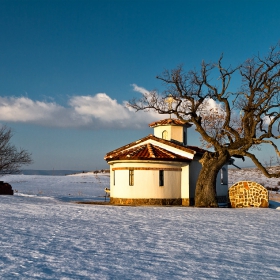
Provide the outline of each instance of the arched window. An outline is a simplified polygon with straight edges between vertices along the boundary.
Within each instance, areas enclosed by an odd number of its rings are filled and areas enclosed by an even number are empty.
[[[165,129],[162,133],[162,139],[168,140],[167,139],[168,135],[168,133]]]

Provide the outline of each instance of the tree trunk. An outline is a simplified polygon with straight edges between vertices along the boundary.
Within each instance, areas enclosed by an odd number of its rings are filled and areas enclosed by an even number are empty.
[[[225,163],[226,164],[230,157],[227,151],[223,152],[214,152],[216,153],[206,152],[200,161],[202,165],[202,169],[201,170],[196,184],[195,197],[195,207],[218,207],[216,195],[216,179],[219,172]]]

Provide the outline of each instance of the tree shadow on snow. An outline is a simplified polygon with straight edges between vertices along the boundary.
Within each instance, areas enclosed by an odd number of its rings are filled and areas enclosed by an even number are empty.
[[[269,208],[280,210],[280,202],[272,201],[274,200],[269,200]]]

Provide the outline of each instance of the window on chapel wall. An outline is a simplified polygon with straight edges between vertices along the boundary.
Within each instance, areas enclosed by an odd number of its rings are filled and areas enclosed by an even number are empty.
[[[164,186],[164,170],[159,170],[159,186]]]
[[[224,166],[221,170],[221,184],[225,184],[224,185],[228,184],[227,179],[227,170]]]
[[[134,185],[134,170],[132,169],[130,170],[129,171],[129,185],[132,186]]]
[[[115,170],[113,170],[113,184],[115,187]]]
[[[162,133],[162,139],[163,139],[167,140],[168,136],[168,133],[165,129]]]
[[[183,144],[186,145],[187,145],[187,140],[186,131],[183,131]]]

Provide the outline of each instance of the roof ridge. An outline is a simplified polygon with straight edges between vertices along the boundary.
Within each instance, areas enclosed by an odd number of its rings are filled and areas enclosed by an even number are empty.
[[[162,148],[158,146],[156,147],[162,152],[173,158],[177,157],[175,156],[173,155],[176,154],[176,153],[168,151],[167,150]]]
[[[151,157],[155,158],[155,155],[153,149],[153,145],[150,143],[147,144],[148,151]]]
[[[167,161],[165,160],[177,161],[181,161],[188,162],[193,160],[185,156],[178,154],[175,152],[169,151],[164,148],[151,143],[144,143],[141,145],[133,148],[122,150],[124,151],[118,151],[113,154],[107,155],[104,159],[108,161],[108,162],[114,160],[160,160]]]
[[[149,143],[145,144],[141,144],[144,142],[150,140],[152,140],[165,145],[170,146],[175,148],[189,153],[194,154],[197,152],[197,149],[193,149],[186,147],[188,146],[181,145],[177,143],[174,143],[170,141],[157,137],[151,134],[147,136],[135,141],[109,152],[105,155],[104,159],[112,158],[115,154],[122,153],[120,154],[126,153],[127,150],[132,149],[137,149],[138,147],[143,145],[145,146]],[[134,146],[137,145],[137,147]]]

